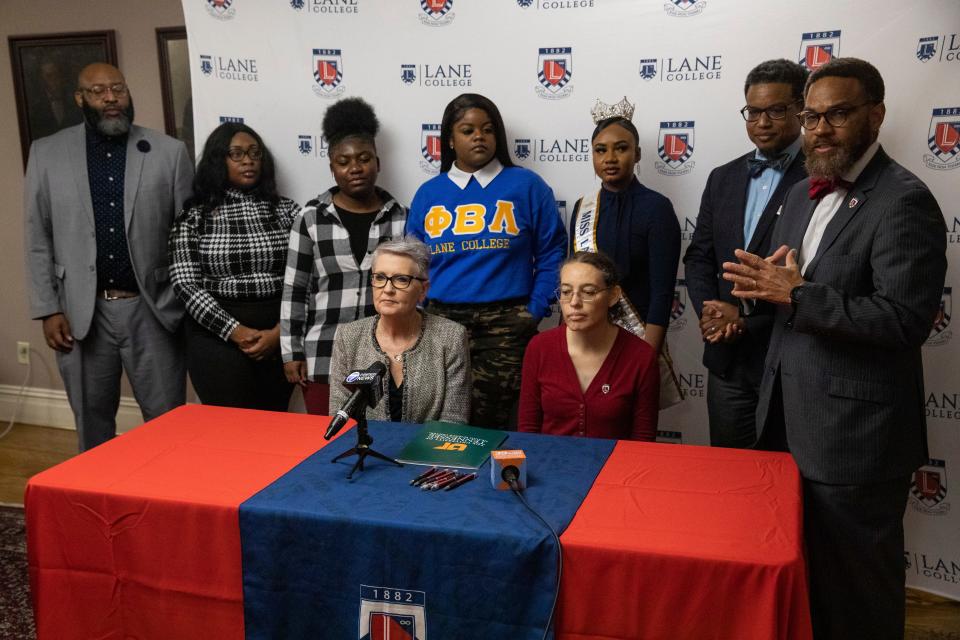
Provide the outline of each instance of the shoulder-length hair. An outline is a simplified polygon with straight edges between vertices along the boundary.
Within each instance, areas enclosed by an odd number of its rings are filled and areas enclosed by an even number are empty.
[[[227,122],[220,125],[210,134],[205,143],[201,157],[197,165],[193,185],[193,193],[184,206],[185,210],[200,205],[208,212],[223,203],[225,192],[230,186],[227,175],[227,156],[231,141],[236,134],[245,133],[253,137],[257,144],[263,150],[259,183],[249,192],[259,198],[275,205],[280,200],[277,192],[274,161],[270,152],[257,132],[247,125],[240,123]]]
[[[515,166],[510,157],[503,119],[496,105],[489,99],[479,94],[465,93],[453,99],[445,108],[441,124],[440,140],[441,144],[441,172],[447,172],[452,166],[456,157],[455,152],[450,144],[454,124],[460,120],[469,109],[480,109],[487,113],[493,123],[496,143],[495,156],[503,166],[510,167]]]

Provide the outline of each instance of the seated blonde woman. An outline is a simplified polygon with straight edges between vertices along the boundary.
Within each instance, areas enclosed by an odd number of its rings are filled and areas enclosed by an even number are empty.
[[[346,402],[350,393],[341,383],[351,371],[366,368],[377,360],[384,363],[390,373],[384,378],[383,400],[366,415],[369,419],[416,423],[432,420],[465,423],[469,419],[471,386],[468,338],[465,327],[450,320],[424,312],[418,307],[425,299],[429,286],[429,248],[419,240],[409,237],[380,244],[374,251],[370,278],[376,315],[339,326],[336,332],[330,369],[330,411],[331,415]]]

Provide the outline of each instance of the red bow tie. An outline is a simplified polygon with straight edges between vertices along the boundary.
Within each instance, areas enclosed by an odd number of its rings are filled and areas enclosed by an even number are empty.
[[[808,195],[811,200],[818,200],[839,188],[849,190],[853,183],[841,178],[810,178],[809,183]]]

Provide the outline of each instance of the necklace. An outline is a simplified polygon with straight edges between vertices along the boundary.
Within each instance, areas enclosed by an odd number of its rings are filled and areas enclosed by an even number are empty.
[[[406,340],[401,343],[401,346],[397,346],[397,350],[394,354],[394,349],[390,348],[386,348],[382,343],[386,341],[377,340],[379,344],[380,342],[382,351],[388,355],[392,360],[398,363],[402,363],[403,359],[403,355],[408,348],[416,341],[416,336],[411,340]],[[390,345],[395,346],[397,345]]]
[[[393,349],[387,349],[387,343],[392,341],[387,341],[386,336],[380,337],[375,334],[375,338],[382,351],[388,355],[392,360],[398,363],[403,363],[403,353],[416,343],[422,330],[422,324],[415,335],[392,344],[390,346],[398,348],[395,354]],[[378,322],[377,331],[381,329]]]

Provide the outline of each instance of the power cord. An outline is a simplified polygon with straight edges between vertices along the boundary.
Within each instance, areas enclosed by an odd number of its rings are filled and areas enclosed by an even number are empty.
[[[17,415],[23,400],[26,387],[29,381],[32,367],[32,363],[28,362],[25,376],[22,384],[18,392],[16,401],[12,415],[8,424],[0,435],[0,439],[1,439],[8,435],[15,423]]]
[[[553,600],[545,629],[542,638],[546,640],[553,622],[554,615],[559,595],[563,567],[562,558],[562,550],[558,534],[546,520],[534,509],[529,504],[525,499],[520,491],[516,478],[508,479],[512,492],[519,498],[521,502],[536,518],[540,520],[553,536],[556,544],[557,554],[557,565],[558,569]]]

